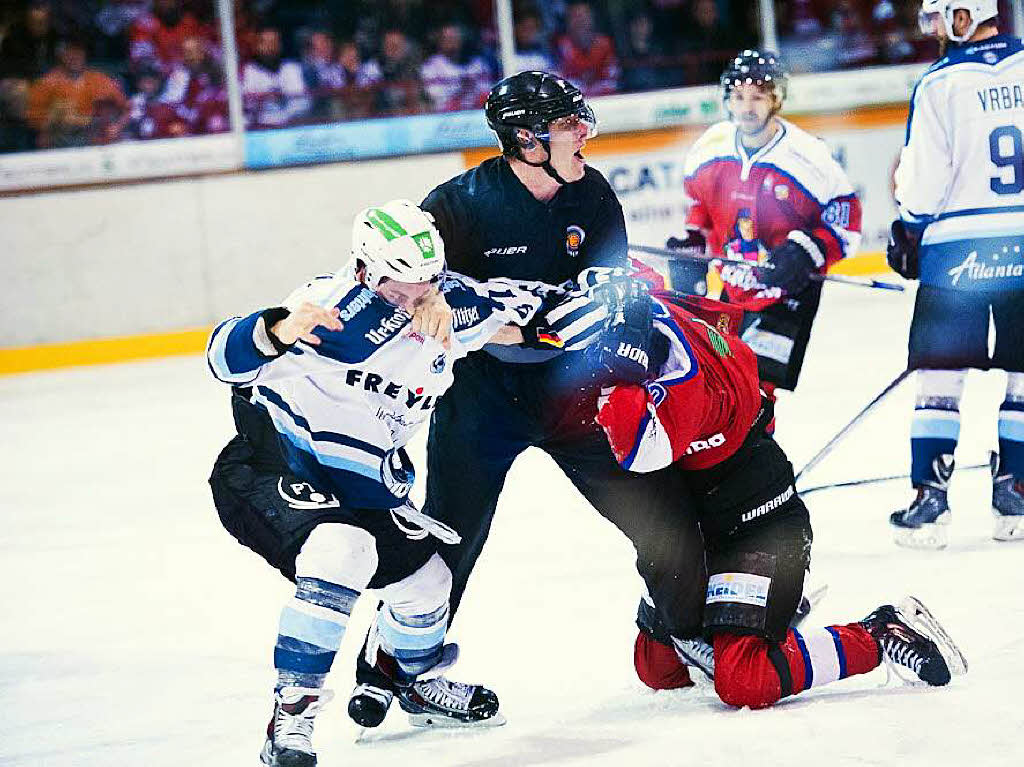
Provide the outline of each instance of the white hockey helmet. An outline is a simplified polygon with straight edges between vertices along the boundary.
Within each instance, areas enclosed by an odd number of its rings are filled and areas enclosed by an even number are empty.
[[[935,28],[936,21],[941,17],[948,39],[957,42],[964,42],[972,36],[980,23],[990,20],[998,15],[998,0],[923,0],[921,9],[919,13],[919,25],[923,33],[932,34]],[[957,36],[954,32],[954,14],[958,8],[970,12],[971,24],[963,35]]]
[[[411,283],[429,282],[439,278],[445,267],[444,244],[431,215],[409,200],[400,199],[362,210],[353,221],[352,242],[353,272],[365,267],[364,281],[370,289],[376,290],[384,278]]]

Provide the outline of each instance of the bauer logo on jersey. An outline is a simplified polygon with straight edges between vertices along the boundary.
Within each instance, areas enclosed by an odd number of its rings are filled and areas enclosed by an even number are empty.
[[[720,573],[711,575],[707,586],[706,603],[711,604],[723,602],[730,602],[765,607],[771,583],[771,579],[767,577],[745,573]]]
[[[569,225],[566,231],[566,251],[569,256],[575,258],[579,254],[579,249],[585,240],[585,231],[580,227],[576,225]]]

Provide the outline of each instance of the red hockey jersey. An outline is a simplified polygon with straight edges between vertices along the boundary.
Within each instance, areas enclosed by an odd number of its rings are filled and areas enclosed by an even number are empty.
[[[822,274],[835,262],[856,252],[861,240],[861,205],[846,175],[822,141],[780,118],[781,129],[769,144],[749,156],[739,144],[734,124],[724,121],[711,126],[690,150],[685,165],[685,192],[692,202],[686,225],[703,230],[708,242],[708,255],[764,263],[770,250],[790,237],[808,249]],[[729,300],[751,310],[758,310],[783,298],[781,290],[759,284],[749,268],[724,265],[719,269]],[[825,246],[822,251],[805,235],[809,234]]]
[[[732,455],[742,444],[759,411],[761,399],[755,353],[736,336],[742,314],[736,307],[700,298],[677,299],[664,292],[655,292],[655,329],[670,339],[670,351],[657,379],[642,385],[620,385],[601,393],[597,419],[606,434],[616,459],[624,468],[637,472],[651,472],[678,461],[684,469],[707,469]]]

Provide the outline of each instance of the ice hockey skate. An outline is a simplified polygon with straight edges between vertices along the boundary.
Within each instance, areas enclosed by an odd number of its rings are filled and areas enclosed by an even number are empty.
[[[681,661],[687,665],[699,669],[708,680],[714,680],[715,667],[714,652],[712,645],[702,638],[682,639],[672,636],[672,642],[675,650]]]
[[[285,687],[275,694],[274,712],[267,728],[267,738],[260,755],[260,763],[273,767],[315,767],[317,760],[311,741],[315,716],[333,697],[332,690],[295,687]]]
[[[860,622],[865,629],[878,642],[886,665],[897,677],[906,682],[923,682],[931,686],[942,686],[948,684],[952,676],[966,673],[967,663],[962,653],[945,630],[918,599],[908,596],[902,600],[898,606],[882,605]]]
[[[378,726],[383,722],[393,699],[397,697],[400,707],[408,714],[411,725],[425,727],[460,727],[499,726],[507,721],[498,711],[498,699],[494,692],[483,686],[450,681],[442,675],[454,665],[458,657],[458,646],[452,643],[444,645],[441,661],[410,684],[402,684],[396,681],[394,671],[394,659],[382,649],[377,650],[373,679],[359,684],[354,688],[348,704],[348,715],[360,726],[369,728]]]
[[[907,509],[897,511],[890,514],[890,524],[893,528],[894,541],[899,545],[911,548],[934,549],[943,549],[948,545],[949,527],[951,515],[947,499],[948,484],[954,468],[954,459],[950,454],[936,456],[932,464],[933,478],[917,487],[917,496]]]
[[[1001,463],[999,453],[991,452],[990,457],[990,467],[993,485],[992,506],[994,520],[993,539],[1001,541],[1011,541],[1024,540],[1024,481],[1007,472],[1001,473]]]

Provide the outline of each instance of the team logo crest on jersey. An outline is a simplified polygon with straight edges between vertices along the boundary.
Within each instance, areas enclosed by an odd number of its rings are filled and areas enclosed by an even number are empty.
[[[585,231],[580,227],[576,225],[569,225],[566,231],[566,250],[568,255],[574,258],[578,256],[579,250],[585,239]]]
[[[442,353],[436,358],[433,361],[430,368],[432,373],[439,374],[443,372],[445,368],[446,362],[445,354]]]

